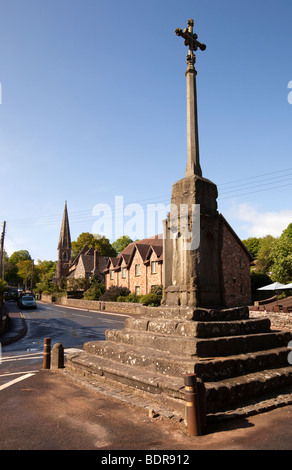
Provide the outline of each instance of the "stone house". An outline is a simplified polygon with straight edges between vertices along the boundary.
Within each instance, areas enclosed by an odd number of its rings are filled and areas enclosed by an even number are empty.
[[[162,266],[163,268],[163,241],[161,235],[156,236],[130,243],[117,257],[110,257],[104,271],[105,275],[105,282],[107,290],[111,286],[119,286],[126,287],[132,292],[134,292],[138,295],[143,295],[151,292],[152,287],[162,285],[163,279]]]
[[[152,286],[163,285],[163,241],[162,236],[157,236],[134,242],[128,245],[117,257],[109,258],[105,270],[105,284],[107,289],[111,286],[119,286],[126,287],[132,292],[143,295],[151,292]],[[221,261],[218,267],[223,299],[223,304],[227,307],[239,305],[250,305],[251,298],[250,266],[253,259],[243,243],[223,216],[220,214],[221,225],[220,256]],[[201,269],[208,275],[208,266],[201,266]],[[212,261],[212,249],[209,247],[210,264]]]
[[[107,257],[100,256],[99,251],[88,247],[87,245],[82,249],[69,266],[67,279],[74,278],[84,278],[89,279],[93,274],[103,283],[105,283],[105,279],[104,270],[106,266],[108,261]]]

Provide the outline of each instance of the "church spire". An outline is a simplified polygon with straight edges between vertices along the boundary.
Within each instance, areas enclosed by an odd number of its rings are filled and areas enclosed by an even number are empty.
[[[59,238],[58,249],[58,259],[56,269],[56,279],[59,283],[60,280],[68,275],[71,262],[71,238],[70,234],[69,221],[67,207],[67,201],[65,201],[65,206],[63,216],[62,224]]]
[[[62,223],[59,240],[58,246],[58,250],[63,249],[71,250],[71,238],[70,234],[69,221],[67,207],[67,201],[65,201],[65,205]]]

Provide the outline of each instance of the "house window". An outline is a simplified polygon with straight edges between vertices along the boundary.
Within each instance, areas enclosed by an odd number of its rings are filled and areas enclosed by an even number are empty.
[[[122,278],[125,279],[126,277],[126,268],[122,268]]]
[[[110,280],[113,280],[114,278],[114,271],[111,270],[110,273]]]
[[[245,286],[242,284],[241,284],[240,288],[240,292],[243,296],[245,293]]]
[[[140,264],[136,264],[135,267],[135,274],[136,278],[138,276],[140,276]]]
[[[152,261],[151,264],[151,274],[156,274],[157,272],[157,263],[156,261]]]
[[[66,260],[67,258],[67,254],[65,251],[63,254],[63,260]]]
[[[136,295],[140,295],[141,290],[140,292],[140,286],[135,286],[135,293]]]

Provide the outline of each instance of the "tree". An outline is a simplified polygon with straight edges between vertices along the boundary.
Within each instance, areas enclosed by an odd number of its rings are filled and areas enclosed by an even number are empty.
[[[84,293],[83,299],[87,300],[98,300],[100,297],[105,291],[105,286],[94,274],[90,279],[90,286]]]
[[[10,256],[9,261],[10,261],[16,265],[19,261],[30,260],[31,260],[31,257],[28,251],[26,250],[20,250],[15,252]]]
[[[57,285],[53,283],[52,278],[54,277],[56,269],[56,262],[46,260],[42,261],[38,260],[34,271],[36,278],[37,286],[36,284],[36,289],[38,292],[42,292],[46,291],[51,292],[56,291]]]
[[[78,254],[84,247],[86,244],[89,248],[98,249],[100,256],[112,257],[116,256],[116,252],[109,240],[105,236],[95,235],[88,232],[83,232],[78,236],[77,240],[72,242],[72,258],[74,259]]]
[[[257,259],[258,253],[260,249],[262,239],[261,238],[251,237],[247,239],[242,241],[251,255],[252,255],[254,259]]]
[[[257,254],[257,258],[255,262],[256,270],[257,272],[266,273],[270,271],[273,263],[273,257],[272,253],[274,246],[277,241],[277,239],[270,235],[267,235],[261,239],[261,242],[260,247]]]
[[[129,244],[133,242],[133,241],[129,236],[125,235],[119,237],[116,241],[112,243],[112,247],[114,248],[117,253],[119,253],[125,249]]]
[[[23,281],[25,285],[25,290],[27,290],[28,284],[33,275],[34,265],[33,266],[33,261],[29,259],[25,260],[22,260],[18,261],[17,265],[18,271],[18,275]]]
[[[274,245],[271,253],[271,257],[273,261],[271,268],[273,280],[284,284],[292,282],[292,223],[282,233],[280,237]]]

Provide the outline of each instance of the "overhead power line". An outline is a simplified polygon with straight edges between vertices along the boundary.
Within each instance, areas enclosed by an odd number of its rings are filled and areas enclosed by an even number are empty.
[[[229,199],[265,191],[270,191],[275,189],[292,187],[292,167],[286,169],[278,170],[258,175],[254,175],[223,183],[217,185],[219,194],[218,200]],[[13,228],[18,228],[30,225],[42,227],[54,227],[61,224],[62,214],[52,214],[54,215],[14,219],[9,220],[9,226]],[[124,201],[124,205],[133,204],[141,204],[142,208],[150,204],[160,203],[169,204],[171,198],[170,193],[164,195],[132,201]],[[70,222],[76,224],[80,224],[87,221],[92,221],[95,217],[89,209],[73,211],[69,210]],[[123,215],[122,211],[115,212],[113,206],[111,206],[112,214],[117,217]],[[281,184],[279,183],[287,182],[287,184]]]

